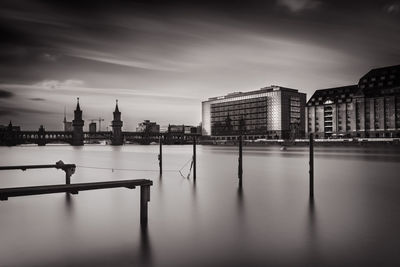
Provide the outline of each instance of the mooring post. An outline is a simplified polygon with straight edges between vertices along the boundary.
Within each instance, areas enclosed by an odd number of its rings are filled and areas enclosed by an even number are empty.
[[[314,198],[314,146],[314,140],[313,135],[314,134],[310,133],[309,138],[309,195],[311,199]]]
[[[238,167],[238,171],[239,185],[241,188],[242,184],[242,176],[243,172],[242,165],[242,135],[240,135],[239,138],[239,150]]]
[[[148,185],[144,185],[140,186],[140,221],[142,226],[146,226],[148,222],[148,203],[150,200],[150,186]]]
[[[57,169],[62,169],[65,173],[66,184],[71,184],[71,177],[75,172],[75,165],[73,165],[69,164],[69,166],[65,164],[64,163],[62,160],[60,160],[55,164]]]
[[[162,174],[162,135],[160,135],[159,142],[159,153],[158,157],[159,163],[159,171],[161,176]]]
[[[75,168],[67,168],[63,171],[65,171],[66,177],[66,184],[71,184],[71,179],[70,179],[72,175],[75,171]]]
[[[193,178],[195,182],[196,180],[196,136],[193,136]]]

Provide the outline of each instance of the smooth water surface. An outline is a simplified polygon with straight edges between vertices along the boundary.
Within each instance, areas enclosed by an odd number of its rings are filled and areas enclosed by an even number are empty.
[[[237,168],[238,156],[236,147],[197,146],[197,181],[184,177],[189,173],[192,146],[163,146],[164,175],[160,177],[158,173],[158,146],[141,146],[129,145],[118,147],[95,145],[80,147],[55,145],[51,146],[0,147],[0,165],[52,164],[59,160],[79,166],[72,178],[72,183],[128,179],[152,179],[154,184],[151,189],[151,200],[149,204],[149,224],[147,229],[141,229],[139,223],[139,200],[140,190],[120,188],[80,192],[76,195],[59,194],[19,197],[0,202],[0,266],[234,266],[400,266],[400,154],[398,150],[383,148],[316,148],[315,159],[315,199],[311,202],[308,197],[308,148],[291,148],[281,152],[278,147],[249,147],[244,149],[244,177],[242,190],[238,189]],[[64,171],[54,169],[0,172],[0,188],[64,183]],[[178,171],[183,165],[182,176]]]

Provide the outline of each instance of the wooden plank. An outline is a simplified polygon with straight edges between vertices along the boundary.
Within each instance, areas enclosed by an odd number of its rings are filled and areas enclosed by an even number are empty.
[[[133,180],[123,180],[103,182],[82,183],[61,185],[54,185],[38,186],[26,187],[6,188],[0,189],[0,200],[6,200],[10,197],[24,196],[31,195],[49,194],[56,193],[77,193],[80,191],[122,187],[133,189],[137,186],[150,186],[154,183],[150,180],[142,179],[137,179]]]
[[[56,164],[53,164],[49,165],[28,165],[10,166],[0,166],[0,170],[14,170],[19,169],[23,170],[30,169],[51,168],[64,169],[72,168],[76,168],[76,165],[74,164],[62,164],[58,165]]]

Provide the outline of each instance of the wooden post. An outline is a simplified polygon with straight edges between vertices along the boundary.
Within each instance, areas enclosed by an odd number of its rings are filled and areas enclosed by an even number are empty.
[[[159,142],[159,153],[158,157],[159,163],[159,171],[161,176],[162,174],[162,135],[160,135]]]
[[[66,182],[64,182],[68,185],[71,184],[71,177],[73,173],[74,175],[75,171],[75,167],[64,167],[63,169],[65,172]]]
[[[142,226],[147,226],[148,220],[148,203],[150,200],[150,186],[146,186],[148,185],[144,186],[141,186],[140,189],[140,222]]]
[[[242,177],[243,173],[242,164],[242,135],[240,135],[239,138],[239,150],[238,167],[238,171],[239,185],[241,188],[242,184]]]
[[[196,180],[196,136],[193,136],[193,178],[195,182]]]
[[[314,197],[314,147],[313,149],[314,143],[313,135],[314,134],[310,133],[309,140],[309,195],[312,200]]]
[[[71,173],[70,169],[68,169],[65,171],[66,175],[66,184],[70,184],[70,181]]]

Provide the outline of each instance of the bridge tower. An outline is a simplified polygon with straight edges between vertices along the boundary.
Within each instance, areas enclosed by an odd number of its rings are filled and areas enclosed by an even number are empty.
[[[111,144],[114,145],[121,145],[123,144],[123,140],[122,129],[123,123],[121,120],[121,112],[119,111],[118,104],[118,100],[116,100],[116,103],[115,110],[113,113],[112,129],[112,133]]]
[[[72,122],[73,129],[72,144],[74,146],[79,146],[83,145],[84,136],[83,134],[83,130],[84,122],[82,118],[82,111],[80,108],[79,102],[79,98],[77,98],[77,104],[76,108],[74,112],[74,119]]]
[[[4,136],[4,144],[6,144],[8,146],[16,146],[17,142],[14,134],[12,122],[10,121]]]
[[[44,126],[42,125],[40,125],[40,127],[38,131],[38,138],[37,142],[38,146],[45,146],[46,142],[46,138],[45,135],[46,135]]]

